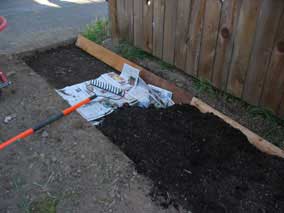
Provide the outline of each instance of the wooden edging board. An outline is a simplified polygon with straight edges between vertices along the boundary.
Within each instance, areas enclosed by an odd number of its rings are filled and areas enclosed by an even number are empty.
[[[241,131],[245,135],[247,136],[249,142],[255,146],[260,150],[265,153],[276,156],[284,158],[284,150],[277,147],[240,124],[205,103],[182,89],[160,77],[140,66],[99,45],[80,35],[79,35],[76,42],[76,46],[108,65],[120,72],[122,69],[125,63],[137,68],[141,70],[140,76],[148,83],[164,88],[173,92],[174,101],[179,104],[183,103],[192,105],[199,109],[203,113],[212,113],[223,120],[230,125],[235,128]]]

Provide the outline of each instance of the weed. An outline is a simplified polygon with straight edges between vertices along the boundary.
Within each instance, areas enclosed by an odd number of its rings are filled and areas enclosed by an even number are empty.
[[[101,43],[106,39],[110,37],[110,28],[109,21],[107,20],[98,20],[86,26],[86,28],[84,32],[83,33],[84,36],[89,39],[99,44],[103,44]]]
[[[157,58],[153,59],[159,64],[162,69],[174,69],[175,67],[175,66],[161,60]]]
[[[213,97],[217,97],[218,93],[218,91],[211,85],[209,81],[205,80],[202,80],[194,79],[193,84],[194,89],[196,90],[198,94],[206,93],[210,95],[209,96]]]
[[[56,213],[56,209],[58,202],[58,200],[54,198],[47,197],[37,201],[31,203],[29,210],[29,212],[34,213]]]
[[[273,112],[267,109],[261,108],[263,107],[252,106],[248,106],[247,110],[250,115],[254,117],[261,117],[272,122],[276,122],[278,119],[279,118],[275,118],[277,117],[273,115]]]
[[[31,213],[30,209],[31,201],[27,198],[25,197],[19,202],[18,207],[22,210],[23,210],[24,213]]]
[[[125,41],[120,41],[118,45],[115,47],[115,51],[119,54],[126,58],[130,60],[143,59],[152,57],[151,55],[140,49],[132,45]]]

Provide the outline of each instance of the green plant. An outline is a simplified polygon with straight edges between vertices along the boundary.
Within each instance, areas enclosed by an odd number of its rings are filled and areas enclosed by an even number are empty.
[[[205,80],[202,80],[194,79],[193,84],[194,89],[196,90],[198,94],[206,93],[210,95],[212,97],[217,97],[218,93],[218,91],[211,85],[209,81]]]
[[[263,107],[252,106],[248,106],[247,111],[248,109],[249,114],[254,117],[261,117],[272,122],[276,122],[278,119],[274,114],[273,116],[273,112],[267,109],[261,108]]]
[[[153,59],[159,64],[162,69],[174,69],[175,67],[175,66],[161,60],[157,58]]]
[[[141,59],[149,58],[152,57],[152,56],[141,49],[136,47],[135,47],[126,41],[120,41],[118,45],[115,48],[115,50],[117,53],[130,60]]]
[[[48,197],[47,197],[38,201],[31,203],[29,212],[34,213],[56,213],[56,209],[58,202],[58,200],[54,198]]]
[[[110,28],[109,21],[107,20],[98,20],[86,26],[86,28],[84,32],[83,33],[84,36],[89,39],[99,44],[103,44],[101,43],[106,39],[110,37]]]

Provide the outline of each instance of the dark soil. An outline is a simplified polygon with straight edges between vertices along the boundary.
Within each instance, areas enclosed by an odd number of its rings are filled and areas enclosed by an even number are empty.
[[[127,156],[134,161],[138,172],[150,178],[154,184],[151,195],[164,206],[173,205],[181,205],[186,209],[196,212],[214,212],[218,213],[227,212],[251,212],[255,213],[272,212],[284,212],[284,161],[279,158],[266,155],[262,153],[249,143],[246,137],[239,131],[231,127],[218,118],[210,114],[203,114],[193,107],[186,105],[177,105],[167,109],[160,110],[152,108],[147,110],[138,108],[123,108],[108,116],[99,128],[107,136],[122,149]]]
[[[39,52],[29,57],[24,58],[25,62],[36,72],[43,76],[50,84],[56,88],[61,88],[88,80],[97,78],[102,74],[108,72],[114,71],[111,67],[96,59],[85,52],[78,48],[73,45],[69,45],[53,49],[43,52]]]
[[[284,212],[284,178],[283,160],[263,154],[249,144],[245,136],[240,132],[232,128],[213,115],[203,114],[194,108],[186,106],[175,106],[166,110],[131,108],[124,108],[110,115],[99,128],[116,144],[123,150],[128,157],[134,161],[138,172],[150,178],[154,182],[151,194],[154,200],[158,201],[165,207],[172,205],[180,205],[194,212],[260,212]],[[48,82],[56,88],[60,88],[87,80],[97,78],[100,74],[114,70],[108,66],[72,45],[37,53],[33,56],[24,59],[36,72],[46,78]]]

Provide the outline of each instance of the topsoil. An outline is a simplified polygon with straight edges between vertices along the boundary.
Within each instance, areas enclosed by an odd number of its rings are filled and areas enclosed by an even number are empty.
[[[39,52],[31,56],[24,58],[25,62],[36,72],[42,76],[53,86],[58,89],[88,80],[96,78],[105,73],[114,71],[111,67],[96,59],[72,44],[70,45],[48,50],[44,52]]]
[[[193,107],[185,105],[177,105],[167,109],[156,109],[124,108],[117,111],[107,117],[99,128],[108,137],[135,163],[137,171],[153,181],[152,198],[160,203],[164,207],[181,205],[186,209],[196,212],[260,212],[284,212],[284,178],[283,160],[262,153],[252,146],[241,132],[231,127],[218,118],[210,114],[203,114]],[[98,77],[102,73],[114,70],[96,59],[71,45],[66,47],[62,47],[45,52],[38,53],[31,57],[25,58],[26,63],[31,66],[34,70],[47,79],[49,83],[58,88]]]
[[[264,154],[251,145],[243,134],[212,114],[202,114],[196,108],[186,105],[177,105],[166,109],[159,109],[123,108],[108,116],[99,128],[107,136],[122,149],[127,156],[134,161],[138,172],[150,178],[154,184],[151,194],[155,200],[165,207],[172,205],[176,206],[180,205],[194,212],[214,212],[218,213],[227,212],[284,212],[284,163],[282,159]]]

